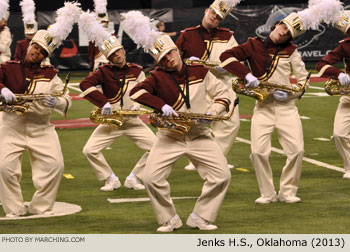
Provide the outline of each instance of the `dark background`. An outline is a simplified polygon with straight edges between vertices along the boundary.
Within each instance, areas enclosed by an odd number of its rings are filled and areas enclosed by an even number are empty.
[[[164,21],[168,32],[175,31],[179,32],[186,28],[200,24],[205,10],[214,0],[154,0],[150,1],[142,0],[109,0],[107,8],[111,22],[113,22],[116,34],[119,28],[120,13],[133,9],[141,10],[145,15]],[[220,25],[234,31],[234,36],[239,44],[244,43],[249,37],[258,36],[266,37],[266,33],[261,32],[262,28],[270,26],[269,20],[277,13],[288,10],[298,11],[307,7],[307,1],[293,0],[295,1],[249,0],[244,0],[235,8],[231,12],[232,15],[227,17]],[[325,25],[320,25],[317,30],[311,30],[299,37],[294,41],[298,46],[304,61],[314,63],[320,60],[328,51],[333,49],[337,46],[339,41],[345,38],[344,34],[332,27]],[[78,26],[74,25],[72,32],[69,37],[65,40],[62,46],[56,50],[51,58],[51,63],[59,69],[84,70],[89,70],[88,54],[87,46],[79,46],[80,39],[79,36]],[[55,1],[53,0],[36,0],[36,17],[39,25],[39,29],[46,29],[55,19],[55,11],[64,5],[64,0]],[[8,21],[8,25],[13,36],[13,41],[11,47],[12,55],[14,55],[17,41],[24,38],[23,24],[19,4],[20,0],[10,0],[10,7],[11,14]],[[140,48],[138,48],[128,36],[124,33],[123,37],[121,42],[126,50],[128,62],[135,62],[145,67],[153,64],[153,59]],[[79,0],[82,6],[83,10],[94,9],[93,0]],[[350,8],[350,0],[342,0],[348,10]],[[67,56],[76,46],[77,50],[73,56]],[[167,18],[163,20],[167,12]],[[175,42],[177,37],[173,37]]]
[[[206,7],[210,5],[214,0],[125,0],[127,1],[119,0],[109,0],[107,7],[109,9],[139,9],[162,8],[185,8],[202,7]],[[258,5],[281,4],[290,4],[307,3],[307,0],[293,0],[289,1],[277,0],[243,0],[239,5],[243,6],[250,5]],[[61,7],[65,1],[62,0],[35,0],[36,7],[37,11],[54,11]],[[93,9],[93,0],[78,0],[77,2],[81,3],[83,10]],[[10,0],[10,11],[21,11],[19,4],[20,0]]]

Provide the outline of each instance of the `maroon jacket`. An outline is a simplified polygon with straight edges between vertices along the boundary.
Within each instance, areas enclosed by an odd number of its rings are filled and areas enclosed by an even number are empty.
[[[208,43],[212,39],[213,31],[210,32],[206,29],[200,25],[197,26],[188,28],[182,31],[176,42],[176,45],[182,53],[182,58],[188,58],[192,56],[197,57],[201,59],[206,52],[206,49],[209,45],[209,51],[213,47]],[[233,32],[228,29],[220,27],[214,30],[215,34],[213,40],[229,40],[233,36]],[[205,41],[204,42],[200,34],[200,30],[202,30],[203,37]],[[205,61],[208,56],[206,56]]]
[[[295,44],[289,43],[279,51],[278,56],[275,61],[271,66],[271,70],[269,76],[262,78],[266,73],[266,50],[264,46],[264,40],[258,37],[254,37],[249,39],[248,41],[240,45],[227,50],[221,54],[220,59],[223,63],[225,69],[230,72],[242,79],[250,72],[248,68],[241,64],[240,61],[248,60],[251,70],[252,74],[258,78],[264,80],[268,79],[274,72],[278,64],[278,58],[283,57],[288,57],[295,51],[297,47]],[[271,62],[273,56],[278,48],[278,45],[274,44],[268,37],[268,44],[269,62]],[[228,60],[233,57],[237,60],[225,65],[225,61]]]
[[[344,60],[346,73],[350,73],[350,38],[346,38],[339,43],[338,47],[331,51],[324,57],[320,60],[316,66],[317,71],[321,71],[321,69],[328,65],[332,65],[338,62],[343,61]],[[321,77],[325,77],[337,79],[339,74],[343,71],[333,66],[329,66],[324,69],[324,73],[322,70]]]
[[[112,103],[111,104],[119,102],[121,98],[120,91],[120,87],[117,80],[115,76],[114,70],[116,71],[119,79],[122,82],[124,74],[127,71],[123,92],[124,95],[127,90],[130,81],[135,81],[139,76],[142,71],[142,67],[134,63],[128,63],[125,67],[119,68],[110,64],[106,64],[102,66],[94,73],[85,78],[80,84],[80,88],[83,92],[89,89],[93,90],[87,93],[84,97],[85,98],[95,105],[101,108],[108,102]],[[103,93],[102,93],[93,87],[100,85],[102,86]]]
[[[20,61],[12,61],[8,61],[0,66],[0,90],[5,87],[9,88],[13,93],[18,94],[23,94],[25,91],[25,83],[22,70],[22,66]],[[37,68],[37,73],[33,79],[41,79],[43,78],[51,80],[58,72],[52,65],[47,65],[43,66],[38,64],[34,65],[25,62],[24,64],[27,81],[31,80]]]
[[[145,80],[136,85],[136,87],[131,90],[130,97],[139,103],[153,108],[159,110],[166,104],[172,106],[175,110],[179,110],[184,105],[184,101],[176,85],[169,74],[169,73],[158,67],[153,71],[151,72],[149,77]],[[205,99],[205,95],[202,96],[203,92],[202,92],[205,87],[204,80],[208,73],[209,69],[201,65],[190,65],[188,68],[188,78],[190,90],[190,103],[192,99]],[[184,91],[185,90],[186,76],[184,67],[181,72],[173,72],[173,75]],[[224,99],[227,97],[215,97],[215,102],[222,104],[228,109],[230,101]],[[191,104],[191,108],[199,105],[195,104]],[[206,85],[216,85],[216,83],[210,83]],[[202,109],[206,110],[206,103]]]
[[[15,51],[14,60],[20,60],[18,61],[24,60],[25,57],[31,40],[30,41],[27,37],[26,39],[17,41],[16,49]]]

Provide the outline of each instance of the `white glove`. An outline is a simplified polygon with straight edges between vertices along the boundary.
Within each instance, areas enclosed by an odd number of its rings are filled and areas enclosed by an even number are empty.
[[[110,103],[108,101],[102,108],[101,114],[104,115],[111,115],[112,113],[112,107]]]
[[[199,123],[206,125],[210,125],[212,121],[210,120],[205,119],[201,119],[200,118]],[[212,113],[210,112],[208,112],[204,114],[208,115],[212,115]]]
[[[247,79],[247,85],[246,83],[245,87],[253,88],[256,88],[259,84],[259,82],[257,78],[250,73],[248,73],[245,77],[246,81]]]
[[[227,72],[228,71],[223,68],[219,66],[215,66],[214,69],[219,73],[223,74]]]
[[[44,98],[43,101],[44,106],[48,107],[53,108],[56,106],[57,100],[56,98],[51,96],[48,96]]]
[[[350,77],[349,75],[342,72],[338,75],[338,79],[341,85],[344,85],[342,86],[350,84]]]
[[[9,89],[5,87],[1,89],[1,95],[5,100],[6,103],[12,103],[16,101],[16,97],[13,92]]]
[[[166,104],[161,108],[161,109],[163,113],[164,116],[169,116],[173,115],[178,116],[178,115],[174,109],[170,106]]]
[[[140,110],[140,106],[138,105],[131,105],[130,108],[130,110],[135,111],[136,111]]]
[[[284,91],[280,90],[276,90],[273,92],[273,96],[276,100],[281,101],[285,101],[288,97],[288,93]]]
[[[192,56],[189,58],[188,59],[193,61],[200,60],[198,57]]]

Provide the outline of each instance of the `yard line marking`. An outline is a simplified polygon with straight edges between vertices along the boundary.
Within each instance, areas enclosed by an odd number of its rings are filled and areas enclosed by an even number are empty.
[[[334,166],[326,163],[309,158],[305,157],[303,157],[303,161],[314,164],[318,166],[326,168],[340,172],[345,173],[345,169]],[[237,141],[245,143],[250,145],[252,143],[249,140],[238,137],[236,139]],[[284,154],[283,150],[273,147],[271,147],[271,150],[280,154]]]
[[[324,138],[320,137],[322,138],[313,138],[314,140],[323,141],[328,141],[332,140],[328,138]]]
[[[308,88],[320,90],[324,90],[324,87],[311,86],[311,84]]]
[[[120,203],[137,202],[145,202],[150,201],[150,198],[126,198],[114,199],[108,198],[107,201],[111,203]],[[184,199],[196,199],[199,197],[172,197],[173,200]]]

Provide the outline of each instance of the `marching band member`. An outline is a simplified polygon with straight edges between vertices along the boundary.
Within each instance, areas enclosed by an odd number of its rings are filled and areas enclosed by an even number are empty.
[[[97,20],[93,13],[82,13],[79,23],[81,27],[87,34],[90,41],[94,41],[103,55],[109,60],[109,63],[102,66],[94,73],[91,74],[80,83],[80,88],[84,92],[80,95],[102,109],[102,115],[110,115],[113,110],[140,110],[140,105],[130,100],[129,93],[132,88],[138,83],[145,79],[145,75],[139,65],[126,62],[125,50],[116,37],[107,32]],[[126,179],[123,186],[137,190],[141,190],[146,188],[141,184],[142,175],[149,152],[156,138],[153,132],[138,118],[130,117],[125,119],[123,125],[118,129],[111,125],[99,125],[92,134],[83,149],[83,153],[94,170],[99,180],[106,180],[105,185],[99,189],[103,191],[112,191],[119,188],[121,184],[119,180],[103,156],[102,151],[113,143],[120,136],[125,135],[129,137],[142,149],[146,151],[137,163],[130,174]],[[101,85],[103,93],[96,89],[96,85]]]
[[[170,195],[170,186],[167,180],[173,165],[178,159],[185,155],[196,165],[198,172],[204,181],[202,193],[199,197],[193,210],[187,220],[186,225],[203,230],[213,230],[218,228],[212,224],[215,220],[219,209],[230,183],[230,172],[227,166],[227,162],[222,152],[210,134],[208,128],[201,124],[193,123],[188,133],[184,135],[167,129],[159,129],[157,133],[157,139],[149,155],[144,173],[144,183],[152,204],[158,222],[161,226],[156,231],[161,232],[170,232],[181,227],[183,223],[177,213]],[[148,29],[149,19],[139,12],[131,11],[123,15],[125,31],[136,43],[141,45],[154,57],[161,67],[151,72],[150,76],[131,90],[130,97],[135,101],[163,112],[164,116],[176,116],[178,112],[190,112],[206,114],[207,110],[205,97],[207,93],[215,100],[208,113],[218,115],[228,110],[230,106],[228,88],[214,76],[208,69],[201,65],[185,65],[181,59],[178,49],[169,36]]]
[[[229,14],[233,7],[237,5],[242,0],[215,0],[211,6],[205,10],[205,13],[201,25],[188,28],[182,31],[176,42],[176,44],[180,51],[183,58],[195,59],[212,62],[220,62],[219,58],[222,52],[235,46],[238,45],[233,35],[233,32],[228,29],[219,27],[220,22]],[[211,123],[211,129],[216,141],[226,157],[227,155],[231,148],[231,147],[237,136],[240,124],[238,106],[236,106],[234,113],[230,120],[214,122]],[[222,79],[229,89],[231,101],[235,100],[236,95],[231,86],[232,84],[232,76],[225,71],[216,72],[216,77]],[[194,170],[195,168],[191,162],[184,168],[187,170]],[[213,101],[208,98],[208,107],[212,104]],[[233,168],[235,167],[229,163],[229,168]]]
[[[88,50],[89,61],[90,67],[90,71],[95,72],[96,72],[98,68],[104,64],[109,62],[109,61],[102,52],[100,52],[99,48],[95,43],[94,41],[89,41]],[[107,11],[107,0],[94,0],[95,10],[97,16],[97,20],[104,26],[101,28],[107,30],[109,22],[109,19]]]
[[[49,30],[39,30],[33,38],[30,44],[24,61],[9,61],[0,67],[0,87],[2,99],[10,106],[16,101],[16,94],[36,95],[48,94],[42,101],[34,101],[24,115],[18,115],[12,112],[4,112],[0,124],[0,137],[1,141],[0,150],[0,200],[7,217],[17,217],[26,214],[27,210],[24,206],[20,183],[22,174],[21,169],[21,161],[24,150],[28,150],[30,162],[32,167],[32,177],[34,186],[36,190],[28,207],[28,212],[32,214],[49,214],[54,205],[64,167],[62,152],[58,137],[54,127],[50,122],[50,117],[52,109],[64,116],[71,104],[71,99],[61,80],[57,75],[58,71],[52,66],[40,66],[41,61],[51,54],[69,34],[80,13],[79,4],[66,2],[64,6],[56,12],[61,14],[56,18],[56,23],[50,26]]]
[[[251,125],[251,160],[256,173],[261,195],[254,203],[263,204],[279,201],[289,203],[301,202],[300,198],[296,196],[299,184],[302,168],[302,161],[304,153],[304,147],[302,125],[295,102],[296,98],[301,97],[302,92],[291,93],[283,90],[275,89],[262,103],[256,102]],[[322,17],[322,11],[331,10],[335,1],[325,1],[297,13],[292,13],[277,24],[265,40],[254,36],[245,43],[224,52],[220,57],[223,67],[228,71],[247,81],[246,87],[257,88],[260,81],[279,84],[287,87],[291,85],[289,78],[293,71],[298,82],[297,86],[302,87],[307,85],[308,74],[296,45],[290,42],[310,28],[317,28],[320,21],[311,13],[318,13]],[[279,141],[287,157],[286,163],[282,170],[279,193],[276,195],[271,167],[269,161],[269,156],[271,152],[271,135],[276,128]],[[248,60],[251,71],[238,62]]]
[[[11,52],[10,47],[12,42],[12,38],[10,30],[7,25],[7,21],[9,17],[9,13],[8,9],[9,7],[9,3],[8,5],[9,0],[0,0],[0,64],[4,63],[9,60],[10,60],[11,56]]]
[[[19,61],[25,59],[27,51],[27,49],[29,46],[31,40],[37,31],[38,29],[38,24],[35,19],[35,4],[33,0],[22,0],[20,3],[21,8],[22,12],[24,27],[24,31],[26,38],[23,40],[18,40],[17,43],[15,52],[14,59]]]
[[[349,61],[350,55],[350,38],[346,38],[339,42],[339,46],[330,52],[324,57],[321,60],[316,66],[320,76],[329,78],[338,79],[341,85],[344,86],[350,85],[350,75],[349,77],[350,69]],[[346,179],[350,179],[350,145],[349,141],[350,137],[350,133],[349,129],[350,123],[349,111],[350,103],[350,96],[342,95],[335,116],[334,122],[333,137],[336,147],[342,158],[344,163],[345,174],[342,177]],[[348,36],[349,36],[349,31],[350,24],[349,20],[350,16],[350,11],[344,11],[335,26],[338,29]],[[331,66],[340,61],[345,61],[345,74],[341,69]]]

